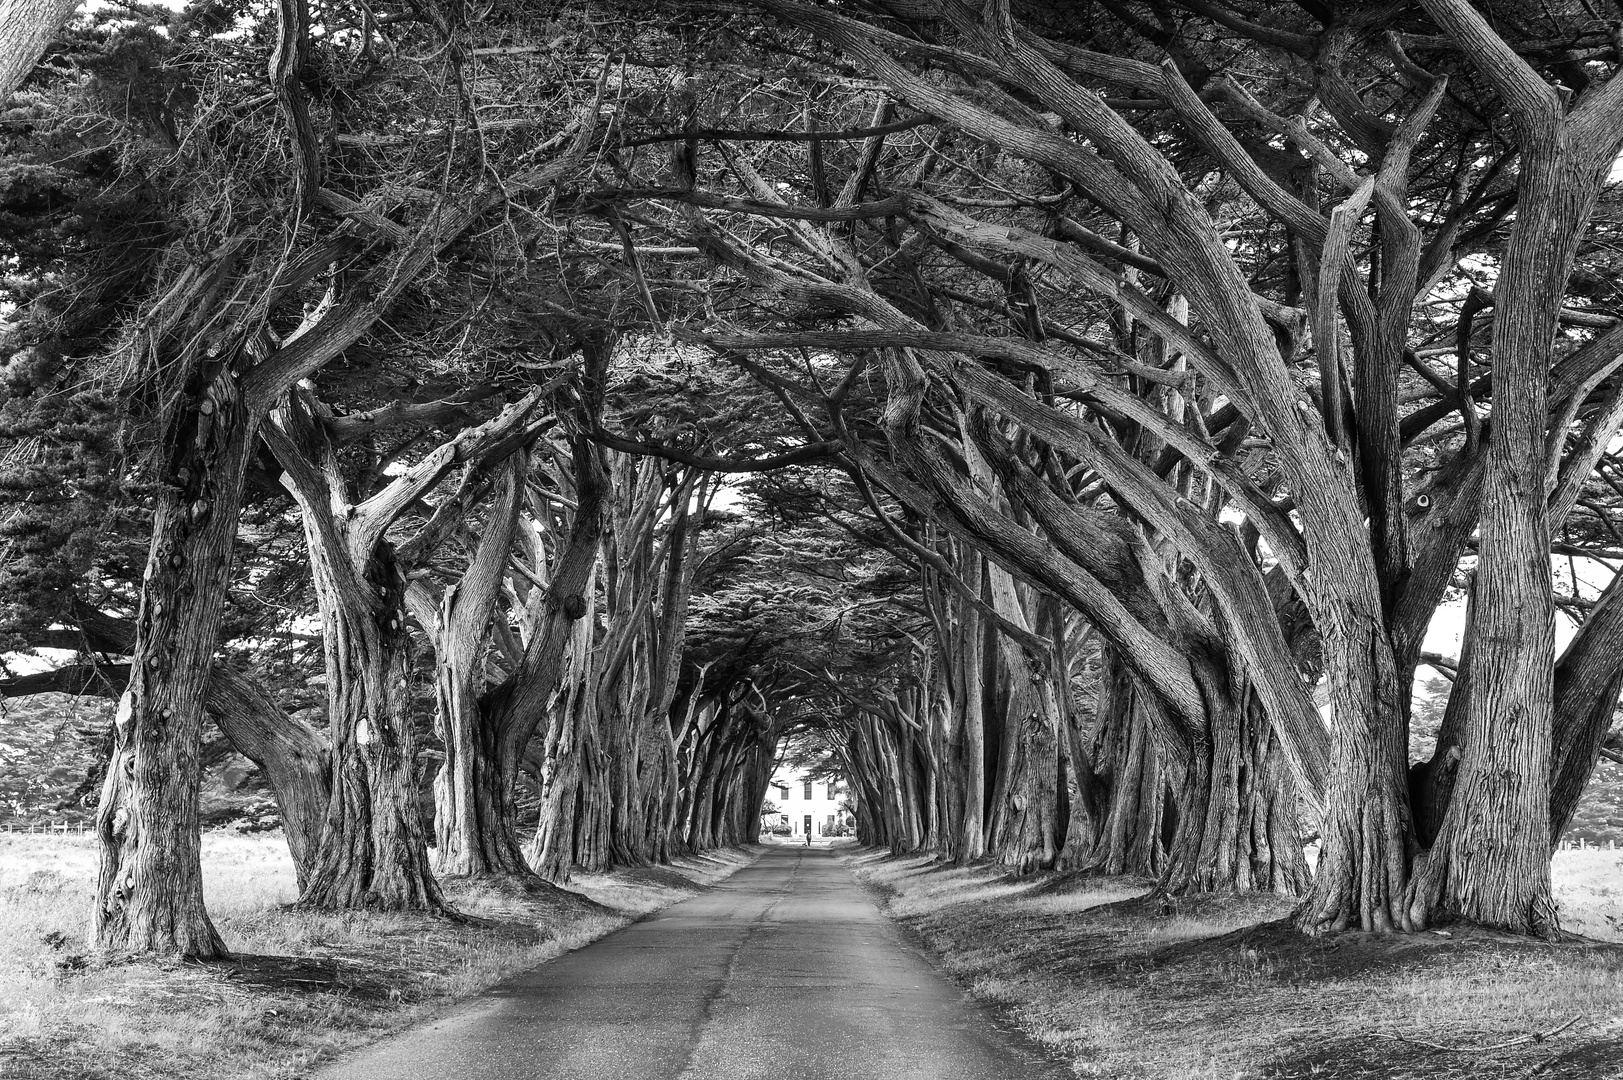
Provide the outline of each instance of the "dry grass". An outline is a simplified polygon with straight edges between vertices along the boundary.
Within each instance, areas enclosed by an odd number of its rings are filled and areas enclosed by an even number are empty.
[[[1623,941],[1623,850],[1604,850],[1591,849],[1582,851],[1562,851],[1555,855],[1552,867],[1554,891],[1561,910],[1562,926],[1568,931],[1601,940]]]
[[[302,912],[287,907],[296,896],[292,871],[281,837],[214,834],[204,841],[205,894],[211,913],[237,960],[223,964],[150,963],[102,965],[83,946],[97,858],[91,839],[0,835],[0,1077],[48,1080],[229,1077],[283,1080],[306,1075],[334,1055],[411,1024],[514,973],[587,943],[648,912],[692,895],[755,859],[749,851],[721,851],[663,868],[585,876],[572,887],[579,895],[535,894],[477,884],[450,884],[451,902],[481,922],[467,925],[407,915]]]
[[[992,868],[936,868],[928,860],[867,853],[850,858],[859,876],[886,894],[888,910],[922,938],[953,976],[1086,1076],[1205,1080],[1275,1077],[1374,1078],[1623,1077],[1623,946],[1594,941],[1549,945],[1474,931],[1387,937],[1353,934],[1310,942],[1281,923],[1292,905],[1274,897],[1200,898],[1167,905],[1148,899],[1144,882],[1052,876],[1012,878]],[[1556,861],[1557,892],[1569,930],[1623,942],[1623,852],[1563,852]],[[1558,1035],[1542,1040],[1526,1037],[1551,1031],[1575,1017],[1583,1018]]]

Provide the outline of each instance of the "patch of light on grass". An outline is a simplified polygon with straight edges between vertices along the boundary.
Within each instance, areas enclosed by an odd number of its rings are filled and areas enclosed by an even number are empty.
[[[1561,923],[1564,930],[1600,940],[1623,942],[1623,851],[1589,849],[1556,852],[1552,864],[1552,887],[1559,906]]]
[[[1103,882],[1096,888],[1064,893],[1042,895],[1021,899],[1017,905],[1020,910],[1041,914],[1059,915],[1080,912],[1144,895],[1149,889],[1144,886]]]
[[[945,882],[933,888],[921,890],[917,895],[898,898],[891,903],[894,914],[904,917],[929,914],[954,905],[1022,897],[1038,888],[1041,883],[1036,880],[1002,880],[989,882],[985,881]]]
[[[213,917],[226,920],[262,912],[269,908],[293,903],[298,897],[296,875],[283,837],[279,832],[246,836],[217,832],[204,835],[203,844],[203,881],[206,906]]]

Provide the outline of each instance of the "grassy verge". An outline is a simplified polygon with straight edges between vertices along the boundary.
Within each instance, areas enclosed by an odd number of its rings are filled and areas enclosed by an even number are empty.
[[[539,896],[451,882],[446,889],[453,904],[484,923],[464,926],[410,915],[302,912],[288,907],[297,894],[284,843],[276,836],[243,837],[221,834],[204,837],[205,892],[210,911],[237,960],[219,964],[168,962],[103,965],[87,955],[84,942],[97,856],[90,840],[22,836],[0,837],[0,1077],[48,1080],[235,1077],[275,1080],[304,1076],[337,1054],[409,1025],[510,975],[594,940],[639,916],[688,897],[755,859],[753,851],[727,850],[658,868],[581,876],[572,886],[577,896]]]
[[[1549,945],[1471,930],[1384,937],[1359,933],[1309,941],[1280,924],[1292,905],[1272,897],[1208,898],[1168,906],[1149,900],[1142,882],[1061,876],[1010,877],[988,867],[953,868],[871,852],[849,857],[858,876],[884,893],[888,912],[916,933],[953,976],[1086,1076],[1200,1080],[1339,1078],[1623,1077],[1623,944],[1623,852],[1563,852],[1556,862],[1557,890],[1569,928],[1614,939]]]

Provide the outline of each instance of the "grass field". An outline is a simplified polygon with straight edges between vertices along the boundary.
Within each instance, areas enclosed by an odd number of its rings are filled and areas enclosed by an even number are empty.
[[[282,1080],[306,1075],[332,1056],[417,1021],[512,974],[595,939],[645,913],[689,896],[754,860],[748,851],[725,851],[659,868],[580,876],[571,895],[539,895],[452,883],[446,889],[455,907],[480,921],[466,925],[408,915],[302,912],[288,907],[296,896],[292,867],[280,835],[214,833],[204,836],[205,899],[236,961],[228,963],[98,963],[84,946],[97,859],[92,838],[0,835],[0,1077],[62,1080],[230,1077]]]
[[[850,856],[858,875],[886,895],[886,906],[976,996],[993,1004],[1082,1076],[1185,1080],[1332,1078],[1336,1080],[1466,1080],[1532,1077],[1623,1078],[1623,944],[1623,876],[1623,851],[1560,852],[1554,868],[1566,928],[1598,940],[1551,945],[1469,930],[1392,936],[1350,934],[1310,941],[1280,925],[1292,904],[1273,897],[1206,898],[1169,905],[1145,901],[1143,883],[1046,874],[1014,878],[987,867],[958,869],[871,852]]]

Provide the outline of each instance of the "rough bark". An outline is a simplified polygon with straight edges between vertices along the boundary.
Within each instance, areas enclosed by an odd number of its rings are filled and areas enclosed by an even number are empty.
[[[495,770],[477,775],[491,785],[476,796],[494,808],[485,824],[499,829],[517,843],[517,810],[512,800],[525,750],[546,723],[542,772],[542,812],[535,835],[526,847],[526,862],[539,876],[558,885],[566,882],[575,857],[574,836],[579,817],[576,804],[582,774],[579,755],[587,740],[579,695],[595,631],[595,594],[608,484],[601,451],[578,430],[569,435],[569,477],[558,482],[571,490],[575,506],[571,516],[562,519],[541,505],[531,506],[535,519],[550,521],[551,561],[546,565],[548,588],[531,592],[533,613],[522,650],[511,674],[480,701],[481,738],[491,749]],[[608,341],[590,340],[583,345],[587,409],[595,408],[610,350]],[[543,569],[540,545],[527,540],[536,564],[533,574]]]
[[[410,661],[403,606],[404,582],[386,541],[358,550],[343,537],[326,535],[310,529],[311,566],[322,616],[328,690],[328,728],[332,741],[332,789],[319,850],[300,903],[311,908],[447,911],[441,893],[430,871],[422,819],[417,804],[416,744],[409,701]]]
[[[319,307],[272,349],[265,322],[353,245],[347,237],[332,238],[279,264],[273,277],[237,278],[247,241],[234,239],[182,271],[158,305],[144,313],[141,339],[164,370],[179,372],[184,386],[166,418],[151,550],[141,592],[129,687],[120,703],[114,757],[98,818],[101,858],[94,922],[96,943],[110,950],[218,955],[224,950],[201,905],[197,811],[197,739],[248,467],[260,421],[294,384],[337,356],[369,330],[435,257],[509,191],[525,184],[548,184],[574,165],[589,144],[598,116],[594,101],[571,147],[553,162],[511,180],[505,189],[480,189],[455,206],[436,206],[427,226],[391,248],[378,266],[351,274],[341,297]],[[322,879],[327,835],[307,885]],[[342,740],[334,740],[334,764],[342,772]],[[266,298],[264,303],[241,304],[247,295]],[[227,286],[238,293],[225,312]]]
[[[987,853],[1000,864],[1022,873],[1052,867],[1059,851],[1059,710],[1054,684],[1040,665],[1050,657],[1031,658],[1008,636],[999,634],[997,642],[1001,679],[1002,736],[987,829]],[[989,591],[996,613],[1026,629],[1030,627],[1012,579],[999,568],[988,569]]]
[[[1092,754],[1098,782],[1106,786],[1104,817],[1098,841],[1084,868],[1105,874],[1160,878],[1166,864],[1163,818],[1167,788],[1162,772],[1161,755],[1130,674],[1112,649],[1106,649],[1102,658],[1095,741]]]
[[[483,533],[465,574],[442,598],[430,624],[435,651],[436,723],[445,756],[434,782],[435,812],[435,871],[442,876],[530,876],[512,823],[511,778],[502,777],[490,725],[485,723],[480,698],[480,656],[518,524],[523,484],[527,473],[527,456],[521,453],[513,456],[504,473]]]
[[[669,542],[655,544],[666,495],[664,465],[654,459],[637,459],[616,455],[616,478],[609,533],[604,548],[607,628],[598,675],[597,708],[607,772],[606,794],[609,810],[608,858],[613,865],[639,865],[649,861],[650,849],[643,804],[644,747],[652,670],[649,653],[657,617],[653,604],[660,595],[659,574]]]
[[[58,32],[80,6],[80,0],[0,0],[0,102],[10,97],[34,68]]]
[[[672,713],[682,666],[688,609],[698,560],[693,557],[694,535],[703,522],[704,512],[691,513],[695,493],[701,509],[707,502],[708,483],[699,487],[699,478],[693,475],[682,485],[670,529],[669,548],[662,578],[662,597],[651,640],[651,670],[644,743],[651,750],[644,777],[646,830],[651,840],[650,858],[659,863],[668,863],[675,853],[679,776],[678,733]],[[705,669],[698,670],[694,694],[701,692]]]
[[[317,908],[355,907],[442,912],[447,910],[429,870],[425,834],[417,802],[416,741],[409,699],[409,638],[405,618],[406,572],[385,532],[402,514],[460,463],[475,474],[516,452],[534,436],[527,422],[541,395],[538,389],[481,425],[470,427],[425,455],[365,500],[354,501],[329,430],[320,422],[328,412],[308,391],[294,391],[266,429],[265,438],[283,471],[283,482],[301,509],[323,634],[328,700],[328,728],[332,742],[332,789],[319,850],[300,903]],[[425,558],[435,545],[413,543],[414,558]],[[460,637],[465,648],[474,631]]]
[[[1623,667],[1617,663],[1623,652],[1623,574],[1615,577],[1557,663],[1554,676],[1553,729],[1550,792],[1550,840],[1552,848],[1571,821],[1579,801],[1599,759],[1623,688]]]
[[[595,684],[592,661],[595,634],[594,573],[589,573],[580,597],[583,606],[569,626],[567,671],[561,700],[551,716],[546,742],[541,811],[536,833],[528,851],[530,864],[538,875],[556,884],[567,883],[580,855],[579,833],[593,823],[583,820],[583,788],[592,781],[586,770],[596,766],[590,758],[595,749]]]
[[[1224,709],[1212,717],[1210,746],[1203,746],[1185,778],[1176,829],[1159,886],[1168,893],[1265,891],[1293,897],[1305,893],[1311,880],[1302,850],[1295,789],[1273,730],[1254,697],[1247,695],[1245,705]]]
[[[225,947],[203,907],[198,810],[199,746],[217,628],[228,581],[247,461],[255,440],[254,417],[245,409],[236,381],[224,364],[216,364],[174,423],[170,472],[159,493],[135,633],[130,681],[116,708],[113,751],[96,815],[101,861],[92,937],[98,947],[116,952],[156,952],[203,958],[225,956]]]
[[[1390,641],[1379,623],[1355,606],[1343,612],[1320,615],[1319,624],[1326,638],[1326,659],[1336,741],[1321,827],[1321,846],[1312,890],[1296,914],[1297,925],[1309,934],[1335,932],[1355,927],[1366,931],[1389,932],[1403,928],[1403,895],[1408,882],[1410,834],[1405,713],[1406,688],[1400,688]],[[1365,600],[1378,610],[1378,602],[1366,594]]]
[[[957,668],[960,689],[955,701],[955,756],[961,778],[960,787],[963,806],[956,861],[960,864],[978,859],[985,853],[986,746],[983,709],[985,697],[982,680],[985,636],[978,611],[964,604],[960,617],[960,627],[953,661]],[[959,549],[959,559],[966,564],[963,581],[973,594],[980,594],[985,562],[979,552],[965,547]]]
[[[1060,751],[1063,834],[1055,869],[1074,870],[1085,866],[1097,846],[1101,830],[1100,799],[1103,790],[1098,785],[1085,717],[1076,707],[1071,680],[1079,661],[1068,635],[1065,615],[1060,605],[1051,596],[1040,599],[1043,618],[1054,646],[1050,677],[1060,716]]]
[[[1550,483],[1556,472],[1547,456],[1548,383],[1560,304],[1578,244],[1623,135],[1618,79],[1592,89],[1570,113],[1564,101],[1462,0],[1426,0],[1427,11],[1456,39],[1506,102],[1520,143],[1517,216],[1496,285],[1493,339],[1495,402],[1487,448],[1469,678],[1470,704],[1453,791],[1434,844],[1418,865],[1408,901],[1407,920],[1415,928],[1451,916],[1523,933],[1553,933],[1557,928],[1549,875],[1554,625],[1549,548]]]

